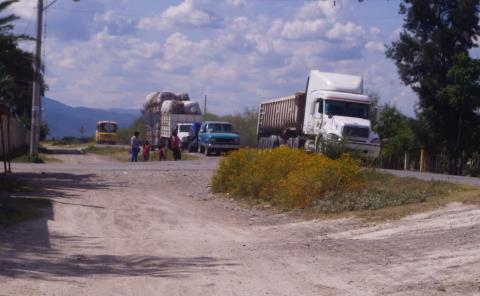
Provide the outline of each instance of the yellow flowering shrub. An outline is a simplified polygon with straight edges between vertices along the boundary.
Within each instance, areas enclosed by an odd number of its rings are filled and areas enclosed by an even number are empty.
[[[365,185],[364,179],[361,174],[359,162],[346,155],[337,160],[333,160],[321,155],[313,154],[308,154],[300,150],[281,147],[271,150],[242,149],[232,153],[221,161],[218,169],[215,173],[212,180],[212,191],[217,192],[230,193],[235,197],[256,199],[270,202],[286,208],[303,208],[311,205],[314,200],[322,199],[326,193],[335,193],[327,195],[331,198],[336,193],[351,191],[361,191]]]

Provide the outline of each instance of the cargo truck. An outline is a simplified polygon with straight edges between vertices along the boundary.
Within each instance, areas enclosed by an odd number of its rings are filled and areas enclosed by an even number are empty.
[[[378,157],[380,149],[380,140],[378,134],[373,131],[369,117],[370,103],[369,97],[363,93],[363,79],[359,76],[322,72],[313,69],[308,77],[306,92],[299,92],[294,95],[265,101],[260,104],[257,131],[259,148],[273,148],[283,144],[291,147],[304,149],[308,151],[322,152],[325,145],[341,143],[348,149],[356,150],[368,157]]]
[[[161,146],[165,147],[169,147],[169,141],[173,131],[177,129],[179,124],[191,124],[195,122],[201,122],[203,118],[199,105],[197,102],[190,101],[188,94],[179,94],[177,95],[170,92],[157,92],[147,95],[143,111],[146,133],[145,138],[155,147]]]

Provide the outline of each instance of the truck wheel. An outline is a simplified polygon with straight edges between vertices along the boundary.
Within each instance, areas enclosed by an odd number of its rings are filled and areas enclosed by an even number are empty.
[[[198,152],[200,153],[204,153],[205,149],[202,145],[199,145],[198,148]]]

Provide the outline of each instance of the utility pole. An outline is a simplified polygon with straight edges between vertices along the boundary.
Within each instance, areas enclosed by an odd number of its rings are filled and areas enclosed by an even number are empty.
[[[43,0],[38,0],[37,7],[37,14],[36,37],[36,47],[34,57],[34,73],[32,91],[32,108],[31,119],[30,142],[30,155],[32,158],[38,156],[38,150],[40,134],[40,118],[41,82],[41,56],[42,38],[43,16],[44,5]]]
[[[204,117],[207,113],[207,96],[205,93],[204,100]]]

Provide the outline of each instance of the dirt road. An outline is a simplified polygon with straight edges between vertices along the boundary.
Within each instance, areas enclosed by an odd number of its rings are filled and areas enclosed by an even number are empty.
[[[43,165],[17,165],[13,168],[23,176],[50,189],[42,193],[55,201],[48,217],[13,228],[2,229],[0,233],[0,295],[480,295],[480,208],[455,203],[437,211],[408,217],[398,221],[376,225],[365,225],[353,219],[302,221],[284,215],[239,208],[231,200],[213,197],[208,190],[209,179],[217,163],[216,158],[204,158],[196,161],[125,164],[108,162],[104,159],[88,159]]]

